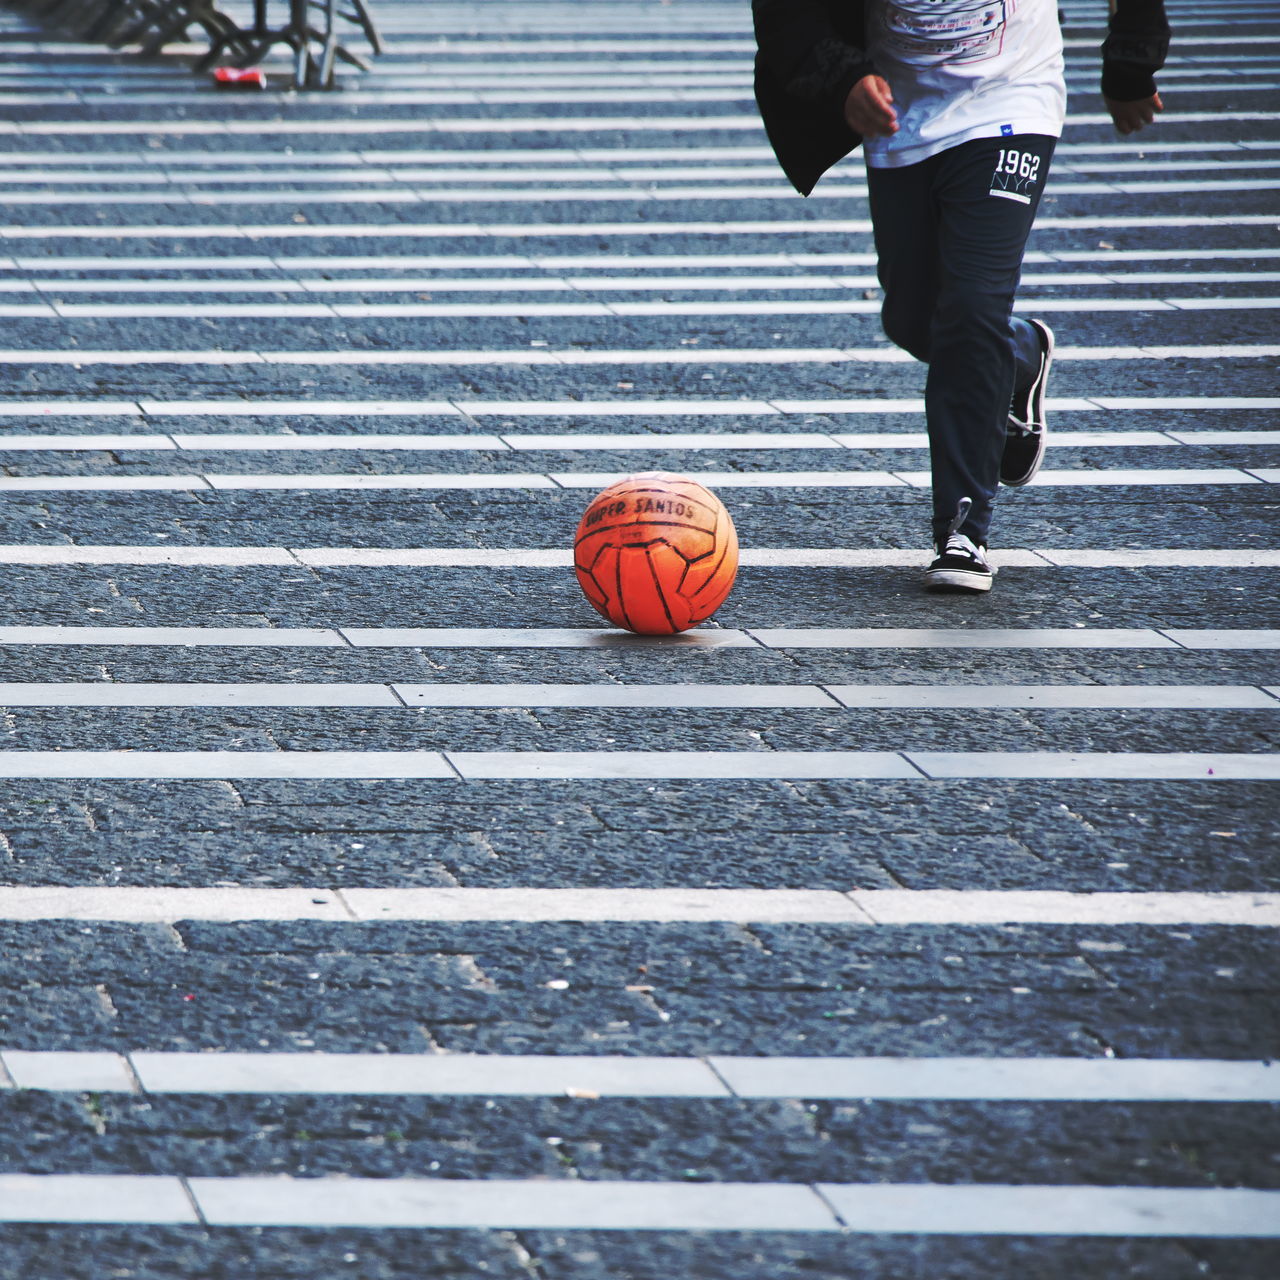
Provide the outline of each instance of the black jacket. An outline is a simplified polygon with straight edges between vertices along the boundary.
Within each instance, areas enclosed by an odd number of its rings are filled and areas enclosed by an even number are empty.
[[[861,0],[752,0],[757,49],[755,68],[755,93],[762,120],[772,146],[787,177],[802,194],[808,195],[824,172],[862,143],[860,138],[844,121],[843,107],[851,87],[876,69],[866,51],[866,4]],[[1154,73],[1163,66],[1170,38],[1162,0],[1118,0],[1103,47],[1103,94],[1118,101],[1137,101],[1155,93]]]

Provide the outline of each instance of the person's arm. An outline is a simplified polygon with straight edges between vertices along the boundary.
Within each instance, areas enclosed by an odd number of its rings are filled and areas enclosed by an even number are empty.
[[[1163,67],[1168,52],[1170,31],[1162,0],[1116,0],[1113,6],[1107,37],[1102,47],[1102,93],[1118,132],[1125,134],[1139,130],[1152,121],[1163,106],[1155,81],[1155,73]]]
[[[876,71],[865,49],[848,41],[833,27],[827,7],[818,0],[754,0],[752,5],[756,39],[762,62],[787,94],[812,104],[820,111],[842,119],[845,103],[856,83]]]

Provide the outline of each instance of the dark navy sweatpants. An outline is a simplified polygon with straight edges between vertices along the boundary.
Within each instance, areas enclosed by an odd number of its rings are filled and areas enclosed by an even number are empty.
[[[963,497],[973,504],[960,530],[981,545],[987,543],[1010,403],[1015,386],[1027,386],[1039,367],[1039,344],[1034,328],[1011,314],[1025,249],[1057,139],[1025,134],[966,142],[911,166],[868,169],[870,205],[884,301],[881,320],[889,340],[929,365],[926,386],[926,414],[931,456],[934,537],[947,534]]]

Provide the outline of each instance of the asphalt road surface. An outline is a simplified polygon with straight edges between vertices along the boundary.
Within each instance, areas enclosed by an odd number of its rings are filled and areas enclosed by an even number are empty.
[[[376,3],[390,50],[334,92],[288,93],[284,58],[267,93],[218,93],[181,48],[150,61],[54,35],[20,7],[0,18],[0,712],[0,1275],[6,1280],[667,1280],[1055,1280],[1059,1277],[1249,1280],[1280,1275],[1280,975],[1278,487],[1280,28],[1262,0],[1175,0],[1165,116],[1140,138],[1118,139],[1095,91],[1103,3],[1066,0],[1070,116],[1029,254],[1020,306],[1057,330],[1048,460],[1036,485],[1001,496],[993,542],[999,576],[988,598],[931,597],[920,590],[929,519],[921,369],[882,338],[861,166],[850,160],[804,202],[785,186],[753,113],[746,3]],[[740,582],[714,621],[682,640],[641,642],[602,628],[568,569],[571,535],[589,495],[613,476],[659,467],[701,476],[728,504],[745,548]]]

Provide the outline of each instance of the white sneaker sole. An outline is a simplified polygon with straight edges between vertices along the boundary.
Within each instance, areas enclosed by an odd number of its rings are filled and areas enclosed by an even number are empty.
[[[979,572],[957,569],[926,570],[925,577],[925,585],[928,590],[946,590],[951,591],[986,592],[991,590],[993,575]]]

